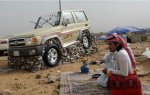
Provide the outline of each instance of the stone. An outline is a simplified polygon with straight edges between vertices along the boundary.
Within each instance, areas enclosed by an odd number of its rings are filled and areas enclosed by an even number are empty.
[[[36,75],[36,79],[38,79],[42,78],[42,75],[38,74]]]

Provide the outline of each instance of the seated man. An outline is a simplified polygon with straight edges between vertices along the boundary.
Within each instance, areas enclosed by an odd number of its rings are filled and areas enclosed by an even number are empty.
[[[104,87],[108,87],[109,86],[108,81],[109,75],[108,77],[109,72],[112,72],[112,74],[115,74],[123,76],[128,76],[129,73],[133,73],[133,69],[135,68],[135,61],[133,55],[131,51],[127,46],[127,45],[126,41],[122,39],[119,35],[115,34],[111,34],[113,35],[108,36],[107,40],[108,44],[108,47],[110,52],[105,59],[104,64],[105,62],[105,67],[102,71],[103,73],[97,80],[98,84]]]

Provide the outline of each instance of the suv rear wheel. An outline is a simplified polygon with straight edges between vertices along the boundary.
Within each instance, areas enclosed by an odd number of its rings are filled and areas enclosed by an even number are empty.
[[[90,41],[88,36],[87,35],[83,35],[82,37],[82,41],[83,47],[84,49],[88,49],[90,46]]]
[[[45,52],[43,58],[45,65],[47,65],[49,67],[53,67],[57,65],[58,65],[58,64],[60,60],[60,53],[57,45],[53,44],[51,46],[50,44],[47,48],[46,46]]]

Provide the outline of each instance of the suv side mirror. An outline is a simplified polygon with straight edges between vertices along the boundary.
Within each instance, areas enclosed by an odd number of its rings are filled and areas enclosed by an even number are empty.
[[[55,24],[53,25],[59,25],[59,21],[55,21]]]

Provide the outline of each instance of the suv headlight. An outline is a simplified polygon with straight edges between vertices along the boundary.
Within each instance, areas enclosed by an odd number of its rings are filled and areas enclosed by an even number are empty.
[[[35,36],[37,37],[27,38],[26,39],[26,45],[36,45],[40,43],[41,41],[41,37],[39,36]]]

